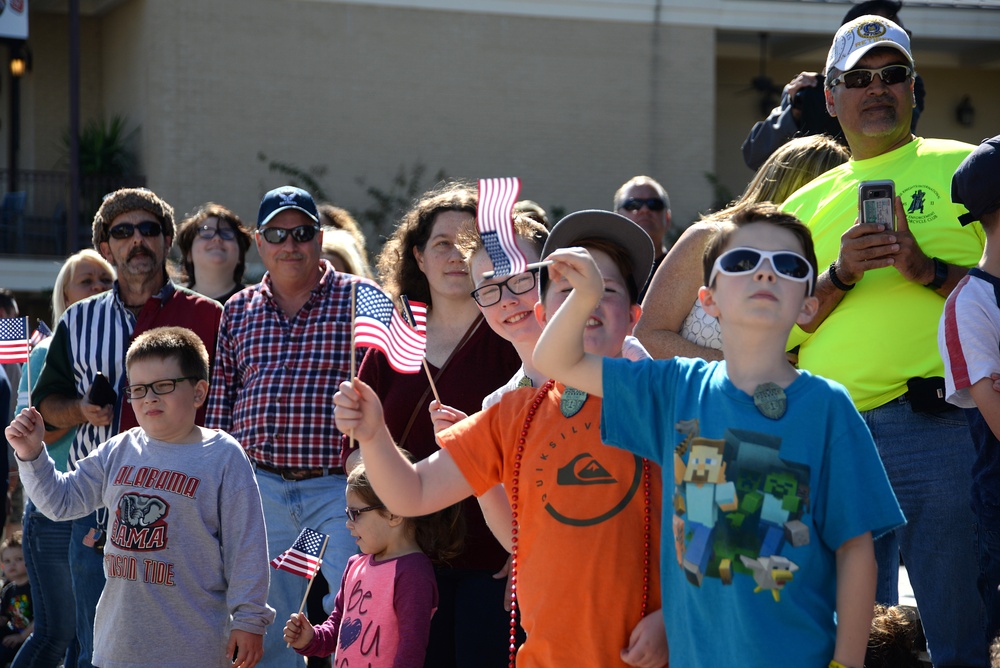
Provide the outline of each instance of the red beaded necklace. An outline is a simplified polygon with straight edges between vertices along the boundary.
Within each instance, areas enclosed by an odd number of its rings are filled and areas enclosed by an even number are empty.
[[[509,667],[514,668],[517,649],[516,642],[517,610],[517,588],[519,505],[519,476],[527,435],[536,412],[556,382],[550,379],[542,387],[531,404],[520,433],[513,466],[512,485],[510,491],[510,496],[512,515],[512,555],[510,571],[511,587],[510,633],[509,640]],[[648,460],[643,457],[644,511],[644,532],[643,587],[640,619],[646,616],[648,603],[651,541],[651,530],[650,465]]]

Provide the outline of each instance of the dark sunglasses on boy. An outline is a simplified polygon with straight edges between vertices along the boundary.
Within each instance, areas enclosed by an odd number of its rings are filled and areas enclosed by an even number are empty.
[[[197,229],[197,233],[199,237],[206,240],[210,240],[217,236],[224,240],[234,240],[236,237],[236,231],[230,227],[213,227],[205,225]]]
[[[873,80],[876,74],[886,86],[902,83],[912,75],[912,69],[905,65],[895,64],[876,69],[855,69],[843,73],[838,77],[829,81],[830,89],[841,83],[848,89],[867,88]]]
[[[620,208],[632,212],[639,211],[644,205],[651,211],[659,212],[664,210],[666,207],[665,201],[661,198],[650,198],[646,199],[636,198],[627,198],[622,204]]]
[[[289,235],[296,243],[305,243],[311,241],[319,230],[318,227],[311,225],[302,225],[291,229],[279,228],[265,228],[259,232],[268,243],[275,244],[282,244]]]
[[[108,230],[109,237],[120,240],[131,239],[136,229],[144,237],[159,237],[162,233],[162,227],[159,222],[151,221],[144,221],[137,224],[127,223],[120,224],[113,227]]]
[[[739,275],[756,272],[766,258],[777,275],[793,281],[806,283],[811,295],[812,287],[813,269],[807,260],[797,253],[789,251],[767,251],[745,247],[737,247],[722,253],[716,260],[710,274],[709,285],[713,285],[718,272],[728,275]]]

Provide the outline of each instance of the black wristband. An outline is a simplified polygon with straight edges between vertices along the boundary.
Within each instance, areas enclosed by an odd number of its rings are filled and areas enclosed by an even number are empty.
[[[948,278],[948,265],[937,257],[932,258],[934,265],[934,277],[932,281],[924,285],[929,288],[936,291],[942,287],[946,282]]]
[[[846,284],[840,280],[836,272],[836,262],[832,262],[829,267],[829,271],[828,272],[830,280],[836,288],[844,292],[852,290],[855,286],[855,284]]]

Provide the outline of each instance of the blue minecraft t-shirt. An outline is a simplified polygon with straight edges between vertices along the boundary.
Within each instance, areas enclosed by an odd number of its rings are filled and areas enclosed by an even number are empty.
[[[678,358],[643,362],[605,359],[601,428],[604,441],[660,463],[663,472],[662,591],[671,664],[686,667],[748,666],[826,666],[833,656],[835,640],[836,549],[847,540],[870,531],[875,537],[905,522],[869,432],[843,386],[804,371],[785,391],[787,411],[778,419],[767,418],[750,396],[730,383],[724,363]]]

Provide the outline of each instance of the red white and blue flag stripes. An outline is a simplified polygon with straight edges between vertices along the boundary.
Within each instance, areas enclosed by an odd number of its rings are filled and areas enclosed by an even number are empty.
[[[20,364],[28,361],[30,348],[27,330],[27,318],[6,318],[0,319],[0,363],[7,364]]]
[[[415,326],[408,324],[396,310],[391,299],[378,288],[359,282],[355,288],[354,343],[356,347],[373,347],[383,352],[392,368],[401,373],[415,373],[420,371],[426,348],[426,305],[419,302],[408,302],[414,318]]]
[[[527,259],[518,247],[512,217],[513,208],[520,191],[520,180],[515,177],[502,178],[480,179],[478,183],[479,193],[477,228],[494,267],[493,275],[498,277],[518,274],[527,270]]]
[[[306,578],[312,579],[320,567],[328,536],[309,528],[304,528],[291,547],[270,562],[273,568],[287,571]]]

